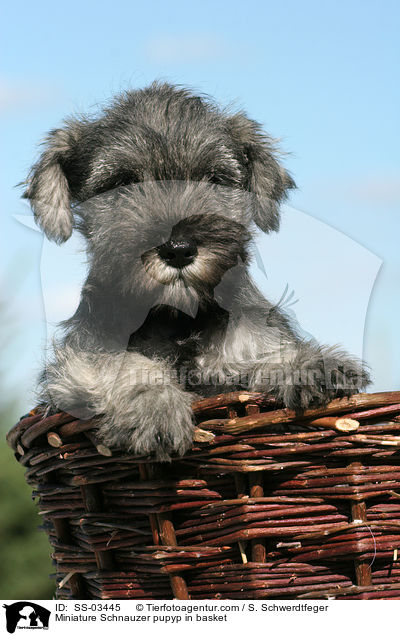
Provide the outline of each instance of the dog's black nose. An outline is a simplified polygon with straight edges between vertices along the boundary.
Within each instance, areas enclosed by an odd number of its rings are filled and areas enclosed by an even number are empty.
[[[198,253],[197,246],[194,240],[172,239],[158,247],[158,253],[160,257],[167,264],[172,267],[181,268],[192,263]]]

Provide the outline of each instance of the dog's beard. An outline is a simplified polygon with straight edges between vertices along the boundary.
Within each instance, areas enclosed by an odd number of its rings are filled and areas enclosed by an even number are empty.
[[[181,289],[191,289],[200,296],[209,294],[212,289],[219,283],[223,275],[224,271],[219,264],[217,255],[199,246],[197,255],[193,262],[181,268],[172,267],[166,264],[159,256],[156,249],[152,249],[143,254],[141,259],[147,275],[162,285],[169,286],[173,288],[177,286]]]
[[[221,282],[226,272],[232,268],[239,258],[232,255],[228,258],[223,258],[215,251],[199,246],[198,253],[192,263],[180,268],[170,266],[161,259],[156,248],[152,248],[144,253],[141,258],[145,274],[142,281],[146,283],[147,289],[156,293],[157,303],[170,305],[192,316],[196,315],[199,305],[206,305],[214,299],[214,290]]]
[[[192,288],[187,286],[182,280],[179,280],[169,285],[164,285],[161,291],[159,299],[159,304],[168,305],[185,313],[192,317],[196,317],[200,302],[200,298],[196,291]]]
[[[224,272],[217,254],[200,246],[193,262],[181,268],[170,267],[158,255],[157,248],[151,249],[144,253],[141,258],[148,282],[153,289],[157,288],[157,301],[174,307],[194,317],[198,311],[199,305],[207,304],[213,299],[214,289],[222,279]]]

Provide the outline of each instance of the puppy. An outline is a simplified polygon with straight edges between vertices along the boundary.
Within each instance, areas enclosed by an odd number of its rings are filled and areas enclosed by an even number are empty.
[[[313,340],[303,340],[286,314],[263,297],[249,276],[248,267],[255,225],[266,233],[279,228],[279,206],[295,183],[280,163],[273,140],[242,112],[232,113],[220,109],[209,99],[168,84],[153,83],[149,88],[123,93],[95,119],[73,118],[49,134],[43,154],[30,172],[24,196],[30,200],[36,220],[48,238],[59,243],[68,240],[74,227],[85,237],[90,269],[76,314],[62,325],[64,334],[54,345],[53,357],[44,370],[40,385],[40,399],[55,408],[86,418],[99,416],[99,434],[105,443],[139,454],[152,454],[160,461],[185,453],[192,444],[193,428],[192,399],[241,388],[271,393],[286,407],[298,410],[354,393],[368,384],[369,376],[358,361],[334,347],[323,347]]]

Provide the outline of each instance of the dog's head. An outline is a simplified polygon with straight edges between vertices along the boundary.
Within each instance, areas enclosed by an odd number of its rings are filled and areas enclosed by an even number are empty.
[[[147,89],[129,92],[119,97],[96,119],[69,119],[65,125],[49,134],[44,152],[29,174],[24,196],[31,201],[36,220],[49,238],[60,243],[68,239],[74,225],[85,235],[96,276],[111,281],[126,293],[133,289],[166,286],[171,290],[192,288],[197,292],[216,285],[226,271],[240,260],[245,261],[252,220],[265,232],[278,229],[280,204],[294,183],[279,163],[273,141],[242,113],[233,114],[220,110],[208,99],[194,96],[187,91],[167,84],[153,84]]]

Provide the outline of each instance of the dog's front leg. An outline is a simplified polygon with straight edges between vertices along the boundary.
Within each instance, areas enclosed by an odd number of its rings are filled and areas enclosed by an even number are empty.
[[[123,352],[115,354],[77,351],[66,345],[55,352],[56,360],[48,366],[43,377],[41,399],[59,409],[84,418],[99,416],[99,435],[105,443],[137,454],[154,454],[158,460],[168,460],[172,454],[182,455],[190,448],[193,437],[194,425],[191,404],[193,396],[182,389],[174,376],[173,370],[165,361],[153,360],[134,352]]]

